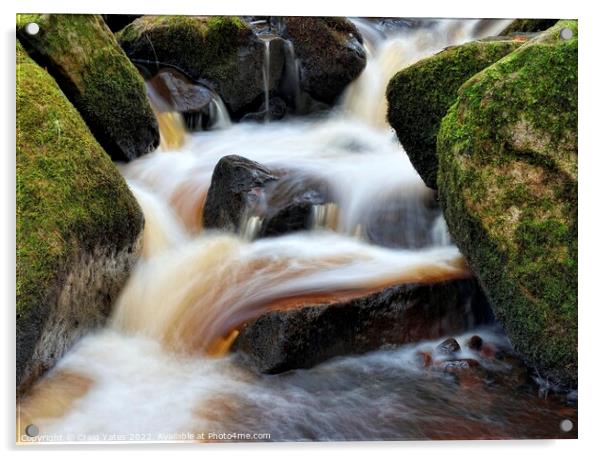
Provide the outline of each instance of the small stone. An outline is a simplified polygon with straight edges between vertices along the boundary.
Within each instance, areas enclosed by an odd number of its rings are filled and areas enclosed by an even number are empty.
[[[442,354],[447,354],[451,355],[461,350],[459,343],[453,338],[448,338],[437,346],[436,350]]]
[[[473,335],[468,341],[467,345],[469,349],[477,351],[480,351],[483,345],[483,340],[480,336],[476,335]]]

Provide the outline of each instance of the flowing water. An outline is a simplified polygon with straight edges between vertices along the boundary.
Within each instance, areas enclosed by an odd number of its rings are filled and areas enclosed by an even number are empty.
[[[46,441],[103,441],[340,440],[561,437],[560,422],[567,418],[576,421],[576,410],[551,397],[540,398],[500,330],[493,326],[458,336],[464,359],[480,363],[479,372],[457,372],[437,356],[436,341],[427,341],[355,356],[333,359],[313,368],[269,376],[256,374],[227,352],[241,325],[267,311],[303,305],[316,295],[351,296],[404,283],[427,283],[470,276],[457,249],[453,246],[432,192],[424,186],[386,122],[385,85],[395,71],[449,45],[499,32],[508,21],[445,20],[431,21],[420,27],[387,27],[372,20],[356,19],[369,57],[365,71],[346,91],[339,106],[326,115],[307,119],[289,119],[268,124],[246,123],[231,124],[219,96],[213,100],[212,130],[187,134],[179,117],[159,115],[162,138],[161,150],[119,167],[146,215],[142,256],[116,305],[107,328],[83,339],[20,404],[19,426],[35,422]],[[249,214],[238,235],[203,230],[203,209],[214,166],[222,156],[239,154],[283,173],[277,189],[279,197],[312,182],[327,190],[328,202],[313,207],[313,230],[272,238],[254,239],[263,213]],[[285,69],[291,87],[298,91],[298,66],[289,43]],[[470,351],[464,344],[477,332],[487,344],[481,351]],[[266,71],[266,109],[269,105],[269,75]],[[266,43],[266,61],[269,55],[269,39]]]

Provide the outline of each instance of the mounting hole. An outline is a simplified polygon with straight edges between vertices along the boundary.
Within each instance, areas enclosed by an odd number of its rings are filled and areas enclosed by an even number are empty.
[[[560,37],[565,40],[568,40],[572,38],[573,36],[573,31],[569,28],[562,28],[560,32]]]
[[[26,24],[25,28],[25,32],[29,35],[33,36],[39,33],[40,28],[38,24],[34,22]]]
[[[25,429],[25,433],[30,437],[35,437],[39,434],[39,430],[37,426],[33,424],[29,424]]]
[[[573,428],[573,423],[572,421],[568,419],[564,419],[560,424],[560,429],[564,432],[570,432]]]

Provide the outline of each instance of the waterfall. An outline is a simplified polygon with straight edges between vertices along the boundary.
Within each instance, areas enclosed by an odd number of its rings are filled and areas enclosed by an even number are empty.
[[[161,149],[118,167],[146,217],[140,259],[116,302],[107,328],[83,338],[22,403],[20,424],[34,422],[47,435],[97,435],[99,441],[130,434],[148,435],[147,440],[172,441],[174,433],[229,432],[268,432],[274,440],[342,439],[409,439],[474,437],[475,429],[498,437],[551,436],[568,409],[500,384],[490,384],[490,377],[512,378],[512,361],[498,361],[465,345],[476,332],[489,344],[491,355],[510,355],[511,346],[497,328],[474,330],[455,336],[462,345],[460,357],[480,364],[488,376],[484,389],[459,375],[457,384],[449,382],[458,375],[426,368],[425,355],[436,357],[438,341],[426,341],[328,361],[313,368],[267,376],[246,370],[228,351],[242,325],[269,311],[283,311],[309,304],[348,300],[400,284],[431,283],[471,276],[457,248],[453,245],[433,191],[424,186],[394,134],[386,128],[386,84],[396,71],[447,46],[501,31],[508,21],[430,20],[417,27],[385,27],[376,20],[353,19],[363,36],[369,60],[363,74],[347,88],[340,106],[320,118],[290,119],[269,123],[232,123],[218,94],[210,100],[208,131],[186,132],[181,115],[172,111],[148,84],[147,89],[161,129]],[[263,215],[246,213],[238,235],[203,228],[203,213],[214,168],[221,157],[237,154],[278,171],[283,190],[318,183],[326,192],[323,200],[311,207],[311,229],[276,237],[257,239]],[[285,81],[297,109],[300,103],[299,70],[292,44],[285,42]],[[262,36],[265,47],[263,70],[266,122],[269,118],[270,39]],[[188,441],[208,441],[205,437],[184,438]],[[554,427],[542,426],[541,419],[548,419]],[[520,406],[520,422],[516,422],[516,406]]]
[[[228,111],[220,96],[214,93],[213,92],[210,108],[210,129],[225,129],[233,125],[229,116]]]
[[[427,27],[386,29],[373,20],[363,19],[351,19],[363,36],[368,59],[366,67],[360,76],[347,88],[343,97],[343,109],[346,113],[363,121],[381,127],[387,126],[386,116],[387,104],[385,94],[388,81],[400,70],[411,65],[419,60],[442,50],[446,47],[456,45],[488,36],[499,34],[512,20],[487,20],[485,27],[481,27],[484,20],[476,19],[470,20],[448,19],[430,20]]]
[[[270,104],[269,106],[270,97],[270,44],[274,36],[260,35],[261,40],[264,45],[264,57],[262,70],[264,90],[265,121],[265,122],[269,122],[270,118]]]
[[[301,101],[300,75],[300,65],[298,60],[296,57],[293,43],[289,40],[284,40],[284,58],[285,56],[284,80],[285,92],[290,95],[291,103],[295,110],[299,109]]]

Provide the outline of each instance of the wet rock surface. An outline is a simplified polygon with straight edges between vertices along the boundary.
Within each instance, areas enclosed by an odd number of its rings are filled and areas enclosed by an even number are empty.
[[[206,86],[198,84],[193,82],[184,75],[176,70],[172,69],[162,69],[159,73],[152,78],[148,83],[155,94],[151,94],[151,99],[156,109],[162,112],[176,111],[182,114],[186,123],[187,128],[191,131],[195,131],[208,126],[211,114],[211,106],[213,98],[212,91]]]
[[[359,76],[366,64],[366,55],[362,43],[362,38],[354,25],[347,18],[329,17],[282,17],[273,19],[277,27],[281,29],[282,36],[293,43],[296,55],[300,62],[300,80],[301,88],[318,101],[331,104],[338,98],[349,83]]]
[[[239,231],[241,222],[247,208],[255,201],[260,200],[265,184],[278,179],[270,170],[258,163],[236,155],[231,155],[221,158],[214,169],[210,187],[208,192],[203,215],[203,223],[205,228],[212,228],[235,232]]]
[[[278,373],[297,368],[308,368],[335,356],[363,353],[386,346],[396,345],[430,339],[465,330],[473,325],[491,320],[486,300],[473,280],[456,280],[427,285],[407,285],[388,288],[380,292],[341,303],[300,307],[296,309],[270,312],[247,324],[240,332],[233,347],[246,364],[263,373]]]
[[[297,175],[293,172],[280,170],[271,170],[260,164],[235,155],[230,155],[221,159],[215,168],[206,201],[203,219],[205,227],[246,234],[249,238],[276,236],[296,231],[309,229],[312,223],[312,213],[314,206],[324,204],[329,193],[326,185],[319,181]],[[252,229],[248,225],[257,225]]]

